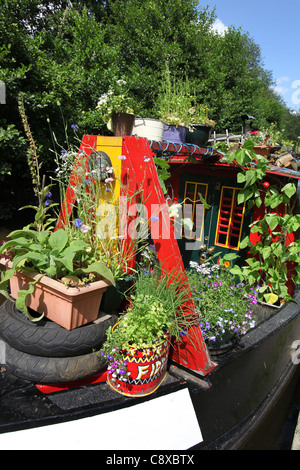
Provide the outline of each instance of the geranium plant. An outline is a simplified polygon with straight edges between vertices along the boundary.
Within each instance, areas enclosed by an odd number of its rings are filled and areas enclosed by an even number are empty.
[[[217,346],[222,344],[231,339],[239,337],[255,326],[255,322],[252,307],[257,301],[256,292],[253,288],[252,293],[246,292],[244,283],[236,283],[233,276],[228,269],[231,262],[221,260],[218,264],[208,261],[200,265],[195,262],[190,262],[190,269],[187,274],[192,291],[194,303],[199,312],[200,320],[200,327],[204,338],[210,346]]]

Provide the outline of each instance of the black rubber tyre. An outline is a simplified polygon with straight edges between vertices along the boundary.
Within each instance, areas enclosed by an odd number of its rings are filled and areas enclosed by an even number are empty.
[[[21,312],[16,308],[14,302],[7,300],[0,306],[0,337],[8,344],[15,349],[28,354],[46,357],[71,357],[89,354],[94,350],[100,349],[106,338],[106,332],[109,326],[114,325],[118,320],[118,315],[106,314],[99,317],[97,321],[70,331],[47,319],[43,319],[37,322],[32,322]]]
[[[83,379],[99,372],[105,368],[106,364],[106,359],[101,356],[99,352],[95,352],[90,354],[66,358],[51,358],[27,354],[17,350],[6,344],[6,370],[17,377],[31,381],[35,383],[45,384],[56,383],[71,382]]]

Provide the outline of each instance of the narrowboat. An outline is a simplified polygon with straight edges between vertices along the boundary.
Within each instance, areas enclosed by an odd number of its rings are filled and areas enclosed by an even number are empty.
[[[72,342],[88,343],[92,328],[102,328],[101,333],[116,320],[114,313],[103,312],[93,324],[80,327],[75,332],[62,332],[63,328],[43,319],[38,329],[22,316],[11,301],[4,301],[0,307],[0,445],[2,449],[49,449],[100,450],[107,451],[107,464],[130,463],[136,466],[143,460],[126,461],[126,451],[147,451],[143,458],[153,463],[171,463],[163,461],[163,455],[177,455],[181,463],[197,454],[198,450],[280,450],[282,432],[299,380],[300,342],[300,294],[296,287],[291,292],[293,300],[276,308],[262,305],[257,306],[258,324],[238,340],[230,349],[223,351],[209,350],[198,325],[192,330],[198,346],[187,337],[172,349],[164,381],[154,392],[141,397],[124,396],[114,391],[108,384],[106,367],[94,360],[94,353],[83,348],[72,354]],[[101,170],[102,166],[119,166],[123,183],[133,191],[142,183],[146,208],[151,212],[152,208],[166,205],[166,197],[161,188],[153,157],[163,158],[168,161],[171,176],[166,185],[168,198],[177,204],[188,201],[184,215],[197,224],[196,236],[193,230],[182,232],[163,227],[168,217],[160,219],[160,230],[150,230],[160,264],[167,270],[177,269],[185,271],[191,262],[204,262],[212,252],[239,253],[239,263],[243,263],[247,256],[246,250],[239,248],[241,241],[249,232],[250,223],[260,218],[261,208],[255,207],[250,210],[243,204],[238,204],[237,196],[242,184],[237,183],[238,167],[222,162],[222,154],[212,148],[166,141],[153,141],[138,136],[108,137],[96,136],[83,137],[80,151]],[[297,189],[295,200],[298,205],[300,172],[294,169],[269,165],[266,172],[269,183],[274,185],[277,178],[295,182]],[[61,220],[70,208],[74,193],[71,184],[59,215]],[[57,351],[60,340],[65,346],[65,356]],[[115,194],[122,197],[122,187],[115,187]],[[202,208],[204,198],[211,209]],[[73,375],[67,368],[75,370]],[[169,233],[164,237],[164,229]]]

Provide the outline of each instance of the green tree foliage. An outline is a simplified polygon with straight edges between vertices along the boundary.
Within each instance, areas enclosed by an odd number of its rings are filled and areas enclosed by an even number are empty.
[[[195,0],[97,0],[57,0],[52,2],[35,0],[1,0],[0,19],[0,79],[6,83],[6,104],[0,104],[0,177],[5,183],[0,204],[0,220],[1,216],[1,202],[6,205],[13,196],[16,206],[23,205],[24,200],[34,196],[30,186],[30,175],[26,164],[27,144],[18,109],[18,94],[22,92],[25,108],[42,164],[41,172],[48,174],[53,170],[53,154],[48,150],[53,144],[53,134],[62,146],[66,145],[66,133],[70,143],[76,139],[70,125],[75,124],[79,126],[78,139],[85,133],[109,133],[96,106],[100,96],[107,91],[111,82],[121,78],[125,80],[135,105],[135,113],[155,118],[155,104],[167,64],[173,77],[188,81],[199,102],[209,107],[211,116],[217,123],[217,132],[224,132],[227,127],[232,132],[241,131],[241,114],[250,114],[256,117],[258,126],[265,126],[270,123],[287,122],[290,118],[281,101],[270,88],[272,81],[271,74],[263,69],[260,49],[248,34],[232,27],[223,35],[213,32],[214,12]]]

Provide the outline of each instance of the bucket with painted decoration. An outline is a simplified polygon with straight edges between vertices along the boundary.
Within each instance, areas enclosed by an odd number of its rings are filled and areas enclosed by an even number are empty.
[[[161,384],[165,378],[167,373],[167,367],[170,345],[169,340],[167,339],[157,344],[155,347],[146,347],[138,350],[132,347],[122,353],[123,359],[126,364],[126,371],[123,375],[119,374],[107,374],[107,383],[117,392],[123,395],[128,396],[142,397],[153,393]]]

